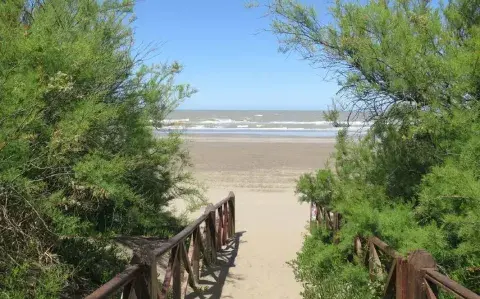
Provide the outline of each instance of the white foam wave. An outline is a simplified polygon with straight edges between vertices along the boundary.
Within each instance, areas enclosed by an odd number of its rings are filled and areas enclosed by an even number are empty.
[[[313,122],[295,121],[275,121],[267,122],[251,121],[246,119],[244,120],[221,119],[220,119],[204,120],[196,122],[195,121],[191,123],[205,124],[216,125],[229,124],[233,125],[237,124],[242,125],[295,125],[331,125],[332,123],[328,121],[317,121]],[[176,123],[172,121],[171,123]]]
[[[162,124],[170,124],[181,123],[185,123],[190,122],[190,119],[188,118],[184,118],[186,119],[166,119],[162,121]]]
[[[281,124],[308,125],[332,125],[332,121],[273,121],[271,122],[267,122],[267,124],[278,124],[283,125]],[[370,126],[373,124],[369,122],[357,121],[348,122],[344,121],[337,122],[342,125],[357,126]]]
[[[206,124],[227,124],[238,123],[239,121],[237,121],[230,119],[209,119],[211,120],[206,120],[200,121],[197,123]],[[244,121],[240,121],[241,122],[246,122]]]
[[[285,124],[306,125],[328,125],[332,123],[328,121],[273,121],[268,123],[273,124],[281,124],[279,125]]]
[[[300,128],[278,127],[257,127],[253,128],[246,126],[238,126],[235,128],[224,128],[214,127],[214,128],[202,126],[187,127],[183,126],[166,126],[162,129],[173,130],[193,130],[216,131],[237,131],[241,130],[264,131],[308,131],[317,132],[324,131],[334,131],[334,132],[344,129],[342,128]],[[347,128],[349,132],[350,131],[365,131],[369,129],[369,127],[363,126],[352,126]]]
[[[254,125],[257,127],[269,127],[269,125],[274,125],[278,126],[287,127],[290,125],[295,125],[302,126],[300,125],[315,126],[332,126],[332,122],[323,120],[319,121],[269,121],[271,122],[252,121],[247,119],[241,120],[235,120],[227,118],[223,119],[212,119],[196,121],[187,118],[183,119],[167,119],[162,121],[162,124],[169,126],[188,125],[198,126],[211,125],[215,126],[228,125],[237,125],[238,128],[243,128],[249,125]],[[350,122],[340,121],[339,124],[343,126],[347,125],[347,124],[351,127],[368,127],[372,125],[372,122],[354,121]]]

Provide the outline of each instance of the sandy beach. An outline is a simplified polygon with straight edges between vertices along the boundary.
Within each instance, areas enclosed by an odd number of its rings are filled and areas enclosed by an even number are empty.
[[[335,139],[282,137],[274,138],[263,137],[217,136],[185,136],[195,166],[194,171],[197,178],[208,187],[207,196],[212,203],[218,202],[232,190],[236,196],[236,224],[237,238],[230,247],[225,250],[225,264],[216,273],[216,285],[203,295],[207,298],[300,298],[301,285],[296,282],[292,270],[286,263],[295,258],[297,252],[301,247],[310,210],[306,204],[300,205],[294,193],[295,181],[300,174],[323,167],[333,149]]]
[[[233,190],[243,189],[261,192],[285,192],[289,194],[293,193],[296,180],[300,174],[324,167],[327,160],[333,149],[335,140],[323,138],[261,137],[227,137],[203,136],[201,137],[187,137],[186,143],[190,150],[194,165],[194,172],[199,179],[212,189]]]

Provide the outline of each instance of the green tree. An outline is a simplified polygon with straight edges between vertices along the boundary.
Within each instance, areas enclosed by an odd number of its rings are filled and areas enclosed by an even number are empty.
[[[183,68],[177,63],[147,66],[143,61],[145,53],[136,54],[131,26],[134,1],[118,0],[8,0],[0,2],[0,215],[0,298],[55,298],[69,294],[87,292],[112,277],[115,272],[122,269],[125,262],[116,257],[116,249],[109,240],[116,235],[153,235],[166,238],[177,232],[182,223],[167,212],[166,206],[174,198],[198,198],[199,194],[186,167],[191,163],[178,135],[156,137],[152,128],[160,127],[165,116],[183,100],[196,91],[188,85],[175,83],[175,77]]]
[[[357,235],[377,235],[405,254],[411,249],[425,248],[433,254],[441,268],[452,277],[476,292],[480,292],[480,264],[479,221],[480,203],[478,165],[480,160],[478,142],[480,68],[476,65],[480,58],[480,25],[479,0],[453,0],[444,5],[435,5],[425,0],[375,0],[364,2],[336,0],[330,10],[334,20],[331,24],[321,22],[314,8],[303,5],[293,0],[275,0],[268,6],[272,22],[272,30],[280,39],[282,52],[295,51],[315,66],[329,69],[340,82],[341,88],[339,92],[351,110],[374,122],[371,128],[359,142],[353,142],[344,131],[339,134],[335,156],[335,177],[322,170],[314,177],[304,176],[299,182],[297,190],[303,201],[318,201],[327,198],[333,208],[343,214],[345,223],[340,233],[340,244],[331,250],[347,257],[352,251],[352,238]],[[307,264],[306,252],[311,255],[314,236],[308,237],[294,267],[306,286],[315,290],[307,298],[329,298],[326,294],[333,296],[336,289],[330,282],[323,287],[323,273],[334,271],[320,263],[313,272]],[[340,278],[353,264],[345,259],[339,262],[334,253],[330,259]],[[318,250],[322,250],[332,242],[324,237]],[[359,272],[353,282],[361,282],[365,276]]]

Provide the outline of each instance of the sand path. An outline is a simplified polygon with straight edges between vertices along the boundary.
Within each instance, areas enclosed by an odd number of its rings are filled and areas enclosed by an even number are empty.
[[[296,257],[296,252],[301,249],[309,214],[308,204],[300,205],[294,193],[295,181],[302,173],[323,167],[333,148],[333,139],[284,138],[212,137],[190,137],[187,143],[193,159],[195,176],[209,188],[207,195],[212,203],[216,203],[227,196],[229,190],[236,194],[236,236],[219,255],[219,260],[214,268],[204,273],[200,281],[204,292],[200,295],[191,293],[187,298],[261,298],[265,299],[290,298],[301,298],[302,285],[295,280],[292,268],[286,263]]]
[[[240,189],[235,191],[236,199],[236,236],[219,255],[218,266],[211,271],[205,273],[201,280],[204,290],[203,298],[300,298],[301,286],[295,279],[292,269],[286,262],[295,258],[297,251],[301,248],[306,221],[308,217],[308,205],[300,205],[293,193],[277,192],[260,193],[246,189]],[[218,189],[212,189],[208,192],[211,199],[220,199],[226,196],[227,191]],[[188,298],[202,298],[192,295]]]

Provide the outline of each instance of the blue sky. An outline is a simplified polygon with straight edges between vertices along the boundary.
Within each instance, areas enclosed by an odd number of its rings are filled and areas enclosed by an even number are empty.
[[[151,63],[179,60],[186,68],[179,78],[179,82],[187,82],[200,91],[180,107],[184,109],[293,109],[302,110],[325,109],[338,89],[336,81],[325,80],[325,71],[311,68],[306,61],[300,60],[297,55],[286,55],[278,52],[278,43],[276,37],[263,30],[269,27],[269,19],[262,17],[265,9],[245,9],[245,0],[177,0],[173,1],[139,0],[135,9],[137,20],[134,25],[137,46],[153,43],[159,44],[157,56],[147,62]],[[317,9],[321,15],[328,13],[326,4],[319,4]],[[329,1],[315,1],[324,3]]]

